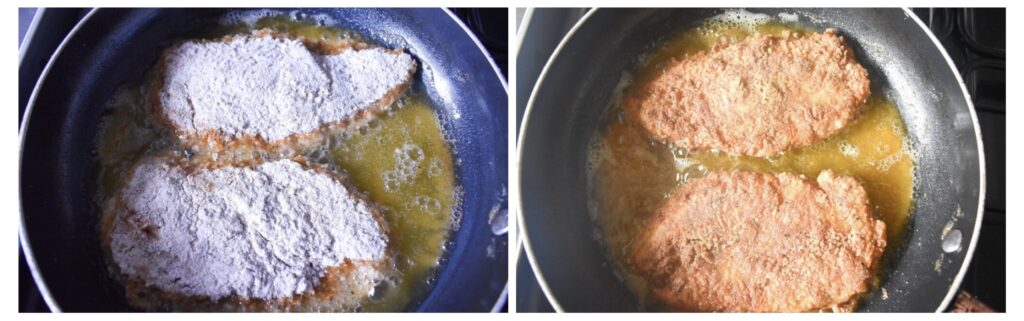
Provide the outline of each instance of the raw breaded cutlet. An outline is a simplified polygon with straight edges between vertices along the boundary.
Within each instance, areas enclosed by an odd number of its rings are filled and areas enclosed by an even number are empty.
[[[314,145],[324,136],[321,130],[336,131],[365,121],[388,108],[410,87],[417,66],[411,55],[400,50],[377,47],[351,40],[335,43],[290,38],[268,30],[257,30],[252,33],[227,36],[215,41],[205,40],[188,40],[166,49],[159,63],[150,96],[155,118],[181,140],[183,145],[196,150],[217,152],[250,149],[273,152],[285,147],[300,147]]]
[[[627,117],[657,140],[672,143],[691,150],[717,150],[733,155],[756,156],[774,156],[788,149],[812,144],[841,130],[853,119],[870,95],[870,85],[867,72],[857,61],[852,50],[832,28],[824,32],[805,35],[786,34],[782,36],[754,36],[733,44],[720,44],[711,50],[699,52],[668,63],[664,69],[644,83],[635,84],[623,99],[623,108]]]
[[[347,311],[359,306],[372,294],[377,283],[392,275],[387,228],[377,206],[350,187],[343,178],[318,165],[310,165],[303,159],[256,162],[226,166],[187,160],[169,153],[142,157],[129,171],[122,185],[105,206],[101,229],[102,243],[117,276],[123,282],[128,303],[138,309],[151,311],[178,310],[201,311]]]
[[[875,218],[870,209],[865,189],[854,178],[838,176],[827,170],[818,175],[817,185],[792,174],[765,174],[736,171],[710,173],[705,177],[692,180],[675,190],[657,210],[636,244],[633,259],[634,268],[647,279],[655,297],[672,309],[686,311],[815,311],[820,309],[842,311],[854,308],[858,295],[867,291],[886,244],[885,223]]]

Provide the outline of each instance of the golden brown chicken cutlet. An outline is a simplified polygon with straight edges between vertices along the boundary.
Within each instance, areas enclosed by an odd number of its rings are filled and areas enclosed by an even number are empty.
[[[711,50],[699,52],[669,63],[657,74],[634,86],[624,97],[623,108],[628,118],[647,132],[652,138],[692,150],[718,150],[729,154],[765,157],[776,155],[790,148],[809,145],[840,131],[853,119],[870,94],[870,84],[867,72],[855,59],[853,51],[832,28],[824,32],[804,35],[786,34],[779,36],[755,36],[733,44],[720,44]]]
[[[834,175],[831,171],[824,171],[818,176],[816,185],[793,174],[770,174],[730,171],[711,173],[705,177],[692,180],[675,190],[656,211],[646,230],[637,241],[633,258],[634,268],[648,280],[654,296],[673,310],[690,311],[784,311],[849,310],[855,307],[858,296],[867,291],[886,244],[885,223],[875,217],[870,209],[865,189],[853,178]]]

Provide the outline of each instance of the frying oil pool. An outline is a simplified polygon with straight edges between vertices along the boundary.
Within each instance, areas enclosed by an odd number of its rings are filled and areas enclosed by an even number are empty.
[[[876,94],[871,97],[860,115],[843,131],[821,142],[768,158],[731,156],[713,152],[694,152],[653,141],[625,120],[618,105],[610,111],[604,128],[593,137],[588,168],[592,211],[600,229],[598,233],[622,277],[638,296],[642,304],[646,303],[648,290],[644,280],[631,271],[632,242],[644,228],[647,218],[675,188],[693,178],[702,177],[710,171],[739,170],[767,173],[798,173],[812,180],[823,170],[830,169],[838,174],[856,178],[865,188],[876,215],[886,223],[888,247],[885,253],[892,253],[902,240],[913,204],[913,161],[907,141],[906,129],[896,107],[881,95]],[[786,24],[771,20],[752,23],[748,21],[712,20],[702,26],[679,34],[651,54],[634,77],[638,82],[648,78],[666,62],[699,51],[711,49],[719,41],[735,42],[756,34],[780,35],[785,32],[801,34],[815,31],[802,26]]]
[[[441,129],[433,108],[420,96],[414,96],[401,108],[351,135],[342,135],[330,151],[335,163],[347,173],[352,183],[369,196],[371,200],[385,208],[384,214],[390,228],[394,246],[397,250],[396,268],[403,273],[390,285],[394,288],[364,305],[367,311],[397,311],[403,309],[414,299],[425,295],[438,264],[453,223],[452,213],[457,201],[453,164],[447,141],[443,139]]]
[[[454,222],[452,213],[458,202],[452,156],[433,106],[419,93],[402,99],[386,113],[355,130],[333,134],[324,144],[301,154],[313,162],[321,164],[347,177],[350,183],[381,207],[391,238],[390,246],[394,251],[394,276],[380,284],[372,297],[359,306],[360,311],[401,311],[424,296],[429,290]],[[182,155],[190,154],[176,149],[169,134],[153,122],[150,116],[147,99],[148,79],[143,85],[123,88],[110,102],[108,117],[98,140],[100,202],[108,199],[132,165],[142,156],[169,149]],[[330,41],[349,39],[365,40],[353,32],[294,20],[286,16],[267,16],[249,24],[230,25],[211,31],[210,38],[257,29],[267,28],[293,36]]]

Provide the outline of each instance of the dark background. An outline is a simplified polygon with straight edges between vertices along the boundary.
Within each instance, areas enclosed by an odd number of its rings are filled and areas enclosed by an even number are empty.
[[[46,9],[43,14],[31,41],[26,43],[26,34],[33,19],[39,12],[34,8],[19,8],[19,49],[25,50],[25,56],[35,58],[28,58],[19,65],[19,128],[29,96],[41,71],[56,48],[70,30],[90,9],[74,8]],[[453,13],[474,33],[487,50],[507,81],[508,77],[507,8],[449,8]],[[19,312],[46,312],[50,311],[42,298],[30,272],[19,243]],[[500,311],[507,312],[507,302]],[[23,43],[30,47],[22,48]]]

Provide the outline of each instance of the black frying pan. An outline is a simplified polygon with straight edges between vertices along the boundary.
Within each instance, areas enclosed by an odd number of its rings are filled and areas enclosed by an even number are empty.
[[[600,127],[602,115],[612,106],[612,94],[623,73],[638,69],[639,58],[673,34],[695,27],[708,18],[724,12],[714,9],[630,10],[593,10],[570,31],[548,62],[532,94],[520,135],[519,157],[521,205],[520,220],[528,256],[544,292],[555,309],[567,311],[637,311],[637,299],[615,275],[603,249],[593,237],[594,224],[588,216],[585,167],[588,141]],[[941,311],[948,305],[958,287],[973,252],[981,220],[985,188],[982,145],[976,116],[963,83],[942,47],[928,30],[908,9],[750,9],[773,17],[780,13],[798,13],[801,23],[820,29],[836,27],[847,40],[869,72],[874,92],[892,90],[890,98],[897,106],[909,132],[909,139],[916,154],[915,206],[905,239],[889,262],[880,288],[871,292],[859,311]],[[944,227],[951,221],[953,232],[943,234]]]
[[[47,304],[55,311],[128,311],[120,285],[111,278],[99,246],[98,223],[100,210],[95,199],[98,167],[94,153],[96,136],[105,103],[120,85],[139,82],[144,72],[156,62],[161,50],[178,39],[193,37],[214,25],[227,9],[97,9],[89,13],[70,33],[43,72],[30,100],[22,128],[20,162],[21,242],[34,277]],[[478,41],[449,11],[437,9],[301,9],[304,14],[326,14],[343,27],[356,30],[374,41],[388,46],[406,48],[420,63],[414,86],[433,101],[447,137],[451,137],[459,186],[462,190],[462,201],[456,211],[460,218],[459,228],[453,231],[441,267],[427,296],[407,309],[421,311],[484,311],[501,308],[507,276],[507,237],[503,232],[505,202],[507,174],[507,94],[504,81]]]

